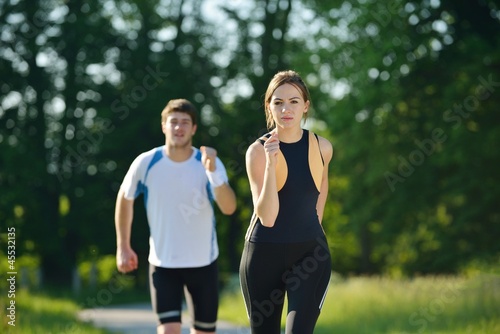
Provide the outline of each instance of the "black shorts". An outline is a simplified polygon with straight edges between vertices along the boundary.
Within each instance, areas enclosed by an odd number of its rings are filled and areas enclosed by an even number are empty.
[[[218,304],[218,270],[217,261],[212,262],[214,263],[204,267],[194,268],[163,268],[150,265],[150,288],[153,311],[158,315],[159,323],[181,322],[183,294],[184,293],[186,301],[192,320],[193,327],[198,330],[210,332],[215,331],[216,327]]]

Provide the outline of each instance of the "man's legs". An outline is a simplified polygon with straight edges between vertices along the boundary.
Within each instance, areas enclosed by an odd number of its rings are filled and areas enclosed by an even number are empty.
[[[217,314],[219,297],[218,294],[218,268],[217,261],[215,261],[208,266],[197,268],[190,268],[185,270],[184,280],[185,282],[185,296],[187,305],[191,316],[192,322],[191,334],[214,334],[216,329]]]
[[[181,334],[181,320],[182,302],[183,284],[179,269],[172,269],[157,267],[150,265],[150,289],[153,311],[157,314],[159,322],[157,329],[157,334]]]

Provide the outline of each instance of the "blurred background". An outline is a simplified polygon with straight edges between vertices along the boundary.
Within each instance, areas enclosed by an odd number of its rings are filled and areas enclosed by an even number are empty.
[[[116,194],[129,165],[138,154],[164,143],[159,114],[169,99],[186,98],[194,102],[200,113],[200,126],[193,144],[214,146],[226,167],[239,204],[236,214],[226,218],[217,211],[222,283],[226,285],[237,272],[245,233],[253,208],[243,159],[248,145],[266,131],[263,98],[268,82],[278,70],[293,69],[301,73],[312,94],[312,117],[303,125],[332,141],[335,152],[330,168],[330,191],[323,224],[330,243],[334,271],[342,276],[373,275],[408,277],[430,274],[455,274],[471,268],[500,265],[499,157],[500,129],[500,2],[491,0],[345,1],[285,0],[246,1],[202,0],[47,0],[43,1],[0,0],[0,248],[2,273],[7,271],[7,228],[15,227],[17,283],[26,286],[55,286],[75,289],[106,284],[116,274],[114,212]],[[140,269],[127,284],[147,288],[148,228],[142,201],[137,200],[131,241],[140,258]]]

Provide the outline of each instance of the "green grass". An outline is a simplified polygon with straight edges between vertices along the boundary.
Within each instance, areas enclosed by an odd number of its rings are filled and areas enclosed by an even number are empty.
[[[56,297],[42,293],[29,293],[25,290],[21,290],[16,293],[15,300],[16,304],[15,319],[15,326],[9,325],[10,320],[6,315],[7,301],[2,300],[0,303],[1,308],[0,313],[1,318],[0,327],[0,332],[8,334],[37,334],[41,333],[48,334],[107,334],[111,332],[94,328],[90,325],[76,320],[76,313],[79,308],[77,303],[68,298],[62,297]]]
[[[314,334],[330,334],[334,333],[351,334],[395,334],[410,333],[469,334],[473,333],[484,334],[500,333],[500,274],[482,274],[471,278],[461,277],[420,277],[412,280],[404,279],[399,280],[381,277],[353,277],[345,280],[337,279],[332,282]],[[29,293],[23,289],[16,293],[16,327],[9,326],[6,315],[7,299],[0,299],[0,332],[11,334],[65,334],[110,334],[107,331],[93,328],[89,325],[76,320],[76,313],[83,304],[81,300],[75,300],[69,293],[60,291]],[[232,292],[223,292],[218,318],[246,327],[248,322],[240,290],[233,287]],[[126,292],[121,300],[118,296],[112,300],[112,304],[130,301],[145,301],[146,295],[142,292]]]
[[[331,284],[324,306],[315,330],[316,334],[348,333],[359,334],[388,334],[417,333],[462,334],[476,333],[481,334],[500,333],[500,275],[483,275],[472,278],[458,277],[421,277],[410,280],[400,280],[378,277],[355,277],[335,282]],[[218,317],[242,325],[248,325],[248,322],[240,292],[224,293]]]

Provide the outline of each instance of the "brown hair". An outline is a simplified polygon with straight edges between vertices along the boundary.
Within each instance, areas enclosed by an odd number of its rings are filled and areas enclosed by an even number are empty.
[[[162,124],[167,120],[168,115],[174,112],[183,112],[188,114],[191,118],[193,125],[197,125],[197,111],[194,105],[189,101],[185,99],[174,99],[169,101],[163,110],[161,114],[161,120]]]
[[[303,98],[305,102],[310,101],[310,94],[308,89],[306,85],[298,73],[292,70],[288,70],[284,71],[281,71],[275,74],[268,86],[266,93],[265,92],[264,104],[266,116],[266,121],[268,129],[274,128],[275,124],[274,120],[270,111],[269,107],[271,100],[273,94],[276,89],[284,84],[290,84],[296,87],[300,91]],[[304,119],[306,119],[308,113],[304,113]]]

